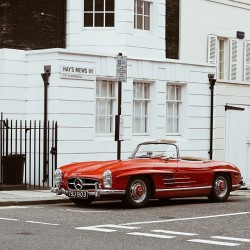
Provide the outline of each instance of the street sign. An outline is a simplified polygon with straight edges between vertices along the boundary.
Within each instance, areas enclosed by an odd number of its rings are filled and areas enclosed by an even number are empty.
[[[118,82],[127,82],[127,57],[125,56],[118,55],[117,58],[117,72],[116,77]]]

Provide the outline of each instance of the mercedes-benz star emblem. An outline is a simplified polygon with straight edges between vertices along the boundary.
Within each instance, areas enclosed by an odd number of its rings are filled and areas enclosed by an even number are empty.
[[[76,178],[74,182],[74,187],[77,189],[82,189],[83,183],[83,181],[81,179],[77,178]]]

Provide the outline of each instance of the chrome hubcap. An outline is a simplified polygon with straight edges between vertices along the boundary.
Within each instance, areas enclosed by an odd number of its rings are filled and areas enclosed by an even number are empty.
[[[135,202],[140,203],[145,199],[147,192],[147,188],[145,183],[141,180],[135,180],[132,184],[130,190],[131,197]]]
[[[224,178],[226,177],[221,176],[217,178],[215,184],[215,190],[216,194],[220,197],[224,197],[227,193],[228,189],[228,184],[226,179]]]

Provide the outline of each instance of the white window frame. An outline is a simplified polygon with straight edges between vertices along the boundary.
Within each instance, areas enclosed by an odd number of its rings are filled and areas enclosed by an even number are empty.
[[[84,0],[83,3],[83,27],[86,28],[114,28],[115,26],[115,0],[114,1],[114,11],[106,11],[105,6],[105,2],[108,0],[103,0],[104,4],[104,10],[102,11],[95,11],[95,1],[97,0]],[[114,25],[112,26],[106,26],[106,15],[104,14],[113,14],[114,16]],[[91,26],[85,26],[85,20],[84,22],[85,17],[85,14],[93,14],[93,19],[92,21],[93,25]],[[103,26],[96,26],[95,22],[95,18],[96,14],[103,14]],[[85,1],[92,1],[93,3],[93,11],[85,11],[84,7]]]
[[[132,117],[133,121],[132,126],[132,130],[134,135],[148,135],[149,133],[149,128],[150,120],[149,122],[150,112],[150,106],[151,98],[150,100],[151,92],[151,83],[147,82],[135,81],[133,83],[133,113]],[[138,102],[140,105],[140,113],[139,115],[135,115],[136,105]],[[136,130],[136,123],[139,118],[139,131]],[[148,93],[145,96],[145,88],[147,88]],[[138,87],[139,89],[141,85],[142,93],[140,93]]]
[[[134,0],[134,29],[138,30],[149,31],[150,31],[152,27],[152,1],[148,0]],[[140,1],[143,5],[142,9],[142,13],[137,13],[137,6]],[[149,14],[145,14],[145,10],[144,6],[146,2],[149,6]],[[138,17],[142,17],[142,19],[141,28],[138,27]],[[145,29],[146,18],[148,18],[149,19],[148,24],[149,25],[148,30],[146,27]]]
[[[183,96],[183,89],[184,85],[172,82],[168,82],[167,84],[166,82],[166,135],[178,135],[178,137],[181,133],[182,110]],[[170,99],[170,92],[169,94],[170,87],[175,89],[174,90],[174,98]],[[172,105],[172,111],[170,116],[169,113],[170,113],[168,110],[169,105]],[[171,131],[169,128],[168,123],[169,125],[169,120],[171,120]],[[175,110],[177,110],[177,113],[174,113]],[[176,127],[176,123],[177,121],[177,125]],[[175,131],[175,127],[177,128]]]
[[[113,80],[101,79],[97,79],[96,82],[96,111],[95,120],[96,124],[95,131],[97,135],[101,136],[105,136],[114,135],[115,129],[115,116],[116,108],[115,110],[116,102],[116,81],[112,79]],[[112,93],[110,93],[110,88],[107,87],[107,95],[101,95],[101,89],[103,84],[112,85]],[[101,101],[104,101],[105,104],[105,111],[104,114],[100,114],[100,110],[101,106],[103,109],[103,104],[100,104]],[[101,120],[99,119],[104,119],[104,130],[101,130],[100,125],[101,127]],[[109,108],[109,110],[106,109],[107,108]]]
[[[218,38],[218,57],[217,55],[218,61],[218,75],[218,79],[220,79],[224,80],[226,77],[226,40],[222,38]]]

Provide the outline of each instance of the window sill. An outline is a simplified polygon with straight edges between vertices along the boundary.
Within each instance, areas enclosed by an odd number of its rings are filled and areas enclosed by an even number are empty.
[[[88,31],[106,31],[104,32],[110,31],[114,31],[115,29],[115,27],[82,27],[83,30]]]
[[[216,81],[217,83],[230,84],[246,85],[250,85],[250,82],[238,81],[225,80],[221,79],[217,79]]]
[[[136,136],[149,136],[149,134],[147,133],[134,133],[131,135]]]

